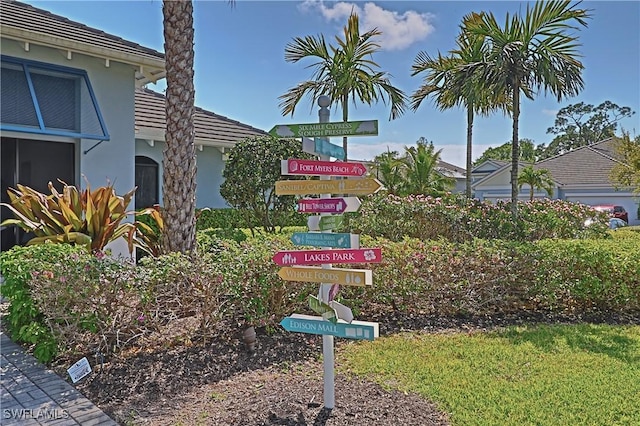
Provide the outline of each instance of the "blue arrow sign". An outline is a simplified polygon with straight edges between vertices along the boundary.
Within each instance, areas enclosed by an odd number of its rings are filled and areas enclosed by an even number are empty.
[[[341,233],[325,233],[313,232],[307,233],[297,232],[292,235],[291,240],[294,245],[301,246],[331,247],[334,248],[359,248],[359,234]]]
[[[315,142],[314,149],[317,154],[326,156],[333,157],[340,160],[345,160],[345,155],[344,148],[340,146],[332,144],[329,142],[328,138],[316,137]]]
[[[323,317],[295,314],[283,319],[280,324],[285,330],[292,332],[298,332],[310,334],[327,335],[344,338],[359,340],[373,340],[379,336],[379,328],[378,323],[361,321],[354,321],[347,323],[340,320],[334,324],[321,318]]]

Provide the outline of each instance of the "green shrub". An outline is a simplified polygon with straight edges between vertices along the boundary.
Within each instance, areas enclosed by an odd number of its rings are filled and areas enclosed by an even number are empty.
[[[132,344],[148,330],[142,320],[144,312],[139,291],[141,287],[140,269],[128,260],[117,259],[99,254],[95,255],[84,252],[78,252],[49,258],[41,270],[32,272],[30,286],[34,302],[45,318],[44,323],[60,344],[65,354],[69,356],[78,354],[99,353],[106,355],[122,349]]]
[[[640,310],[640,237],[616,233],[616,240],[544,240],[536,243],[539,254],[538,274],[535,281],[540,298],[545,299],[547,304],[555,308],[579,311],[584,312],[594,310],[603,312]]]
[[[9,302],[8,312],[5,319],[8,331],[14,341],[34,344],[34,357],[43,362],[49,362],[58,351],[58,344],[53,334],[46,324],[47,319],[34,299],[30,283],[33,275],[50,270],[49,266],[52,259],[60,259],[73,254],[86,253],[83,248],[65,244],[44,244],[26,247],[16,246],[5,252],[0,253],[0,272],[4,278],[4,283],[0,288],[0,292]]]
[[[501,202],[494,204],[466,198],[456,194],[450,194],[444,197],[418,196],[400,197],[382,193],[364,198],[360,211],[347,215],[348,222],[343,228],[373,236],[387,238],[393,241],[401,241],[404,237],[417,238],[424,241],[443,238],[455,242],[471,241],[475,238],[484,239],[499,239],[519,241],[532,241],[548,238],[607,238],[607,217],[584,205],[558,200],[545,199],[523,202],[519,202],[519,214],[517,222],[513,223],[509,203]],[[589,218],[593,223],[589,226],[584,224]]]

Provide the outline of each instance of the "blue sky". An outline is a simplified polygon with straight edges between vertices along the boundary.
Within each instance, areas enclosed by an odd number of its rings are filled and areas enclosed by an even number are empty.
[[[334,44],[334,36],[341,33],[352,7],[359,12],[362,31],[376,27],[384,33],[377,39],[383,49],[372,58],[392,76],[390,81],[409,95],[423,82],[420,76],[411,77],[411,67],[419,50],[434,55],[439,51],[446,54],[453,47],[462,17],[472,11],[491,11],[502,24],[506,14],[525,10],[527,2],[401,1],[349,2],[311,1],[237,1],[233,8],[225,1],[197,0],[194,4],[195,36],[195,81],[197,106],[265,130],[279,124],[317,122],[317,108],[305,99],[296,109],[295,115],[283,117],[280,111],[278,97],[300,82],[311,78],[310,60],[291,64],[284,60],[284,48],[294,37],[323,34],[328,42]],[[536,144],[549,143],[553,137],[545,132],[554,122],[557,111],[562,107],[580,102],[597,105],[606,100],[629,107],[638,113],[619,124],[634,134],[640,134],[640,1],[584,1],[580,7],[593,9],[589,25],[579,32],[584,73],[585,89],[577,96],[558,103],[554,96],[539,93],[534,101],[523,99],[520,126],[520,137],[534,140]],[[349,120],[379,120],[379,136],[350,138],[349,158],[367,160],[388,149],[404,152],[404,147],[412,145],[421,137],[434,142],[436,149],[442,149],[443,160],[462,166],[465,160],[466,116],[462,108],[439,112],[430,100],[425,100],[417,112],[408,111],[400,118],[389,122],[389,107],[381,103],[370,107],[361,103],[350,107]],[[25,1],[30,4],[163,52],[162,5],[161,0],[123,1]],[[477,117],[474,128],[474,159],[488,147],[500,145],[511,139],[511,119],[499,113],[487,118]],[[340,121],[341,111],[332,109],[332,121]],[[163,92],[163,82],[148,88]]]

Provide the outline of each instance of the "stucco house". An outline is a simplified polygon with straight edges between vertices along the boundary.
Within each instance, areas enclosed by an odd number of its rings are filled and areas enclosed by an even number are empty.
[[[555,183],[552,198],[565,200],[590,205],[607,204],[622,205],[629,213],[629,224],[640,224],[638,216],[638,207],[639,199],[628,189],[616,189],[615,185],[610,181],[609,176],[611,170],[617,162],[614,150],[615,138],[609,138],[593,144],[581,147],[563,154],[546,159],[533,164],[533,168],[549,170]],[[488,160],[473,169],[474,182],[472,186],[476,198],[489,201],[510,200],[511,196],[510,174],[511,168],[511,162]],[[519,195],[520,199],[525,200],[529,198],[529,187],[524,185]],[[534,194],[536,198],[547,197],[547,193],[542,190],[536,190]],[[519,166],[520,170],[525,167],[524,163]]]
[[[48,193],[47,182],[60,180],[85,188],[85,177],[93,188],[112,182],[117,193],[126,193],[138,184],[141,190],[135,205],[142,206],[162,201],[162,150],[164,142],[164,96],[144,88],[148,84],[165,78],[165,54],[32,6],[11,0],[0,0],[1,71],[0,134],[1,139],[0,166],[2,202],[8,201],[6,189],[20,183]],[[223,207],[224,203],[219,194],[225,150],[244,137],[266,133],[260,130],[198,108],[195,117],[198,172],[197,198],[199,207]],[[0,230],[0,250],[5,250],[22,241],[20,233],[15,227]],[[0,217],[4,219],[11,214],[3,207]],[[113,250],[123,252],[121,247]]]

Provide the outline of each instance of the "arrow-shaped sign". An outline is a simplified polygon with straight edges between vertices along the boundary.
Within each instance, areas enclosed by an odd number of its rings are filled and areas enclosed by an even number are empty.
[[[321,317],[297,314],[293,314],[283,319],[280,324],[286,331],[322,335],[331,335],[337,337],[354,339],[359,340],[373,340],[379,336],[379,324],[374,322],[358,321],[354,320],[349,324],[340,320],[335,324],[325,320]]]
[[[308,227],[310,231],[328,231],[333,230],[339,227],[343,224],[344,218],[342,215],[324,215],[320,216],[316,215],[317,216],[309,216],[307,222]]]
[[[289,124],[276,125],[268,132],[273,136],[285,138],[314,137],[353,136],[373,136],[378,135],[378,120],[367,120],[365,121],[339,122],[317,123]]]
[[[314,152],[318,155],[332,157],[341,160],[346,160],[344,148],[341,146],[330,143],[327,138],[316,137],[314,140]]]
[[[348,307],[334,300],[328,303],[330,307],[333,308],[336,313],[338,318],[347,322],[348,323],[353,323],[353,315],[352,310]]]
[[[372,270],[348,269],[343,269],[333,268],[329,269],[304,266],[298,266],[296,267],[282,267],[278,273],[279,276],[286,281],[313,282],[318,283],[335,284],[355,286],[363,287],[364,286],[372,285]]]
[[[366,195],[375,193],[383,187],[382,183],[376,179],[341,179],[339,180],[283,180],[275,182],[275,189],[276,195],[295,195],[318,194],[343,194]]]
[[[364,176],[368,169],[363,164],[355,162],[327,161],[296,159],[289,159],[287,160],[281,160],[281,174],[286,175],[328,176],[335,176],[358,177]]]
[[[314,265],[338,263],[347,263],[351,264],[362,263],[377,263],[381,262],[381,248],[362,248],[360,249],[320,250],[279,251],[272,258],[275,263],[282,266],[307,265]],[[333,234],[319,234],[322,235],[335,235]]]
[[[321,301],[316,297],[312,295],[308,295],[308,302],[310,309],[317,313],[321,315],[323,319],[327,320],[335,324],[338,320],[338,315],[332,306]]]
[[[297,211],[301,213],[333,213],[356,212],[359,208],[361,204],[360,200],[356,197],[342,197],[338,198],[325,198],[321,199],[313,198],[308,198],[297,200],[298,207]]]
[[[359,248],[359,234],[341,233],[321,233],[315,232],[303,233],[297,232],[292,235],[291,240],[294,245],[303,246],[329,247],[340,248]]]

